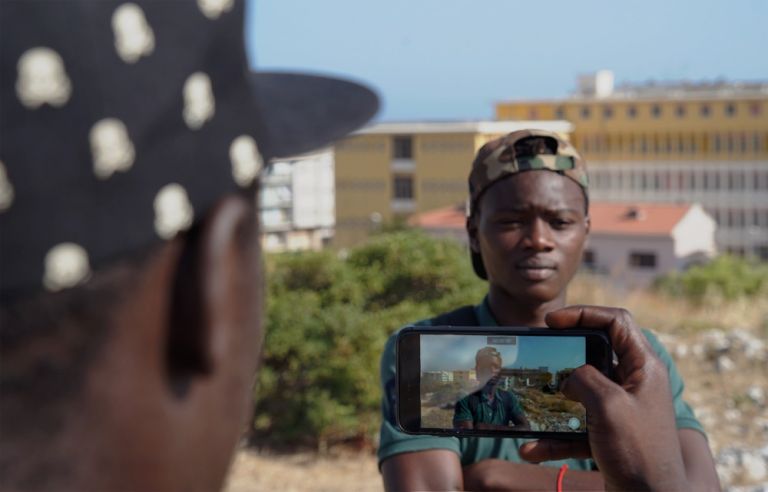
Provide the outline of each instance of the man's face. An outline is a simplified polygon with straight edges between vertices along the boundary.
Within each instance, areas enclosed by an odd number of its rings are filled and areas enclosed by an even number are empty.
[[[476,373],[478,381],[485,383],[490,381],[500,373],[502,360],[498,357],[488,355],[490,356],[480,356],[476,362]]]
[[[582,251],[589,227],[585,211],[585,198],[579,185],[572,180],[554,172],[541,170],[521,172],[493,184],[481,198],[475,229],[469,228],[472,249],[481,253],[490,284],[502,289],[513,298],[540,304],[551,301],[561,295],[576,272],[581,261]]]

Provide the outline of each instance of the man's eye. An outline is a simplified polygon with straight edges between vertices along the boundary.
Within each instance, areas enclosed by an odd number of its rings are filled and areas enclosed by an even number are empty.
[[[550,221],[550,225],[554,226],[553,227],[561,229],[561,228],[565,228],[573,224],[573,222],[569,220],[559,219],[554,219]]]

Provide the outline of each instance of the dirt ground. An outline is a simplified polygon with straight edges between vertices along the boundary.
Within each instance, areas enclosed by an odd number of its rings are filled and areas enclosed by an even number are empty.
[[[765,330],[748,329],[726,331],[714,330],[685,334],[660,334],[661,339],[675,360],[686,384],[685,398],[694,408],[699,419],[707,431],[724,489],[734,492],[768,491],[768,347]],[[328,456],[320,457],[312,453],[276,454],[243,450],[237,454],[226,492],[263,491],[382,491],[375,455],[336,450]]]
[[[329,456],[320,457],[313,453],[280,454],[260,453],[252,450],[244,449],[238,452],[229,477],[225,492],[277,491],[286,492],[314,491],[321,492],[370,492],[383,490],[375,456],[369,453],[356,454],[350,451],[337,451]]]

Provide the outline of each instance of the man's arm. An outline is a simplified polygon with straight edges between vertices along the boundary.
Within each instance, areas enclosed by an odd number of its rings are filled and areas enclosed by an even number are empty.
[[[448,450],[430,450],[398,454],[386,459],[381,467],[385,490],[398,492],[415,490],[424,491],[453,491],[464,490],[464,484],[461,464],[457,454]]]
[[[466,490],[481,491],[485,490],[508,491],[554,490],[559,468],[528,464],[513,463],[505,460],[487,459],[475,463],[464,468],[464,484]],[[563,490],[573,491],[580,490],[604,490],[604,484],[601,474],[597,472],[569,470],[564,476]]]
[[[705,438],[700,432],[692,429],[679,429],[678,434],[682,452],[686,475],[692,490],[701,491],[721,491],[720,485],[711,451]]]

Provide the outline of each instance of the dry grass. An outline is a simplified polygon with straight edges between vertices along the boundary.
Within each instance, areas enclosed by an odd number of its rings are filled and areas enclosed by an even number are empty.
[[[746,329],[764,337],[768,336],[768,298],[741,299],[729,301],[713,296],[701,303],[696,303],[680,298],[666,296],[647,290],[623,291],[612,286],[600,278],[580,273],[570,285],[568,293],[568,303],[573,304],[586,304],[608,306],[619,306],[629,310],[639,325],[664,333],[688,334],[714,328],[728,330],[733,328]]]

